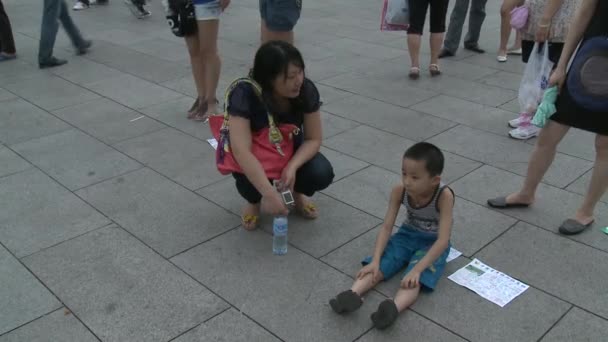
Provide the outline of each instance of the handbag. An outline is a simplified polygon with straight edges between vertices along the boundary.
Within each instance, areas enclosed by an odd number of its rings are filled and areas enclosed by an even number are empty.
[[[409,25],[409,4],[408,0],[384,0],[382,11],[381,24],[381,31],[404,31],[408,29]]]
[[[519,30],[523,29],[526,25],[528,21],[529,13],[529,7],[525,5],[521,6],[519,6],[515,8],[511,11],[511,17],[510,21],[511,27],[517,30]]]
[[[258,159],[268,179],[279,179],[284,169],[295,153],[294,140],[294,136],[300,134],[300,128],[292,124],[283,124],[277,125],[271,113],[267,110],[268,127],[262,129],[256,132],[252,132],[252,139],[251,152]],[[214,115],[209,118],[209,123],[211,131],[218,144],[216,151],[216,164],[219,172],[224,175],[235,173],[243,173],[242,169],[236,160],[230,148],[229,115],[227,109],[229,97],[233,90],[240,84],[246,83],[251,85],[257,97],[263,102],[261,87],[253,80],[249,78],[240,78],[231,83],[225,95],[225,107],[224,114],[218,115]]]
[[[184,37],[196,33],[197,29],[197,24],[194,6],[192,0],[169,0],[169,4],[172,14],[167,16],[166,19],[173,34],[178,37]]]
[[[567,82],[568,91],[575,102],[587,110],[598,112],[604,112],[608,111],[608,36],[598,36],[587,40],[583,42],[578,52],[574,58],[568,73]]]

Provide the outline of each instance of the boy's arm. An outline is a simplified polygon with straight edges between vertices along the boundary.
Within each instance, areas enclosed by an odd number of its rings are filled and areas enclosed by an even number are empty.
[[[438,237],[436,241],[419,263],[414,266],[412,270],[421,273],[435,262],[439,256],[441,256],[449,245],[453,218],[454,194],[447,186],[442,192],[439,198],[438,207],[440,213]]]
[[[399,211],[404,191],[403,185],[397,185],[393,187],[390,198],[389,204],[383,225],[378,233],[376,240],[373,256],[372,263],[379,264],[386,245],[392,233],[393,227]]]

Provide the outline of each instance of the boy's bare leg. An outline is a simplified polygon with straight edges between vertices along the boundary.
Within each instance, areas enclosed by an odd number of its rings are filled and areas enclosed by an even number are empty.
[[[357,278],[350,290],[344,291],[339,294],[329,302],[333,310],[337,313],[346,313],[356,311],[362,304],[362,300],[361,296],[371,289],[381,281],[383,280],[383,276],[381,272],[375,281],[372,274],[367,274],[363,277],[361,279]]]
[[[399,312],[403,311],[413,304],[416,300],[418,296],[420,291],[420,286],[412,289],[408,289],[400,288],[397,293],[394,299],[395,304]]]
[[[351,288],[352,291],[361,296],[374,287],[384,279],[382,272],[379,272],[379,275],[375,281],[374,281],[373,277],[371,273],[366,274],[365,276],[360,279],[356,279],[354,283]]]

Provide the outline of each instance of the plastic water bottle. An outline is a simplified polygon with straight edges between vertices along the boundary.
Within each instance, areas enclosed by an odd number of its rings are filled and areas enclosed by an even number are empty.
[[[288,220],[286,216],[276,216],[273,221],[273,254],[278,255],[283,255],[287,253],[287,244],[288,224]]]

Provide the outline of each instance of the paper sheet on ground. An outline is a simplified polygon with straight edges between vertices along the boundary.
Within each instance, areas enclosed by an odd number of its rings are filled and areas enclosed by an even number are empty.
[[[218,143],[216,139],[214,138],[210,138],[212,139],[207,139],[207,141],[216,151],[218,144]]]
[[[488,266],[477,259],[474,260],[447,278],[462,286],[466,287],[475,292],[484,298],[502,307],[506,305],[529,288],[529,286],[511,277]]]
[[[462,255],[463,254],[459,251],[453,248],[450,248],[449,255],[447,256],[446,263],[449,262],[450,262]]]

